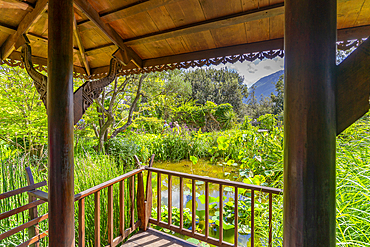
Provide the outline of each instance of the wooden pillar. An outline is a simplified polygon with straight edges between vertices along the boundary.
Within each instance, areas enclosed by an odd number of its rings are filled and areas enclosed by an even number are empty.
[[[285,0],[285,100],[284,177],[284,246],[305,246],[326,247],[335,246],[335,230],[336,226],[335,215],[335,141],[336,137],[335,78],[336,34],[336,0]]]
[[[48,48],[48,68],[47,105],[48,117],[49,183],[49,246],[62,247],[70,247],[75,245],[74,220],[74,174],[73,151],[73,45],[73,0],[49,0],[48,19],[48,31],[49,35]]]

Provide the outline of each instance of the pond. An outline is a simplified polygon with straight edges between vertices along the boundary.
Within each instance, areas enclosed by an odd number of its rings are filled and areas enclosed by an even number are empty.
[[[177,163],[163,162],[154,163],[153,167],[163,169],[191,174],[235,181],[241,181],[237,167],[230,166],[212,165],[209,161],[203,160],[199,160],[194,166],[191,161],[183,160]],[[225,220],[230,223],[223,224],[224,229],[223,233],[224,241],[234,244],[234,228],[233,224],[234,204],[234,188],[224,186],[223,195],[224,207],[223,211]],[[218,226],[219,212],[218,206],[219,196],[219,185],[209,183],[210,208],[209,212],[210,218],[210,224],[209,231],[210,237],[219,238]],[[204,201],[205,188],[204,181],[196,181],[196,204],[197,226],[196,231],[200,233],[204,233],[205,225],[205,199]],[[190,179],[184,179],[184,227],[191,229],[191,202],[192,198],[191,189],[192,184]],[[177,216],[179,213],[180,194],[179,181],[179,177],[172,177],[172,204],[173,224],[179,226],[179,219]],[[161,179],[161,203],[162,211],[161,215],[162,221],[167,222],[168,190],[168,176],[162,174]],[[250,246],[250,224],[240,224],[240,221],[238,225],[239,230],[238,241],[238,246]],[[153,189],[153,209],[152,217],[156,216],[157,200],[157,181],[156,173],[153,173],[153,179],[152,183]],[[243,212],[250,211],[250,192],[245,195],[247,196],[239,195],[239,202],[245,202],[246,210]],[[255,246],[263,246],[263,243],[255,243]],[[185,215],[187,211],[189,216],[188,223]],[[176,235],[189,240],[189,238],[175,234]],[[262,202],[260,197],[256,202]],[[191,238],[190,241],[198,241]],[[264,226],[268,225],[268,220]],[[239,217],[242,217],[239,211]]]

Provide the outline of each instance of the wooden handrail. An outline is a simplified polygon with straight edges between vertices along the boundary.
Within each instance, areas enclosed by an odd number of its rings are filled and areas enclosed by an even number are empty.
[[[42,182],[34,184],[24,187],[14,190],[10,191],[0,194],[0,200],[3,199],[13,196],[29,191],[45,186],[48,183],[45,181]]]
[[[48,218],[48,214],[45,214],[37,218],[31,220],[23,224],[8,231],[4,233],[0,234],[0,241],[23,230],[40,222]]]
[[[139,168],[115,178],[105,182],[86,190],[79,193],[75,195],[75,201],[79,200],[96,192],[108,187],[125,179],[133,176],[145,170],[145,168]]]
[[[170,175],[178,177],[200,181],[208,182],[218,184],[225,186],[235,187],[240,188],[247,189],[264,192],[267,193],[278,194],[282,194],[283,190],[281,189],[262,186],[253,185],[240,182],[229,181],[216,178],[207,177],[196,175],[183,173],[172,171],[161,169],[149,167],[145,167],[146,170],[158,173]]]
[[[31,209],[35,207],[44,203],[45,203],[45,201],[39,200],[35,201],[34,201],[25,205],[9,211],[2,213],[0,213],[0,220],[7,218],[11,216],[22,212],[28,209]]]

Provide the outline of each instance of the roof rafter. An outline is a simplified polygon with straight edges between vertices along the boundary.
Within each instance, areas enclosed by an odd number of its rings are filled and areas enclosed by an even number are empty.
[[[132,49],[126,46],[123,42],[123,40],[119,34],[108,24],[103,21],[100,17],[97,11],[85,0],[74,0],[75,7],[76,6],[102,31],[115,45],[116,45],[122,50],[127,53],[127,55],[129,58],[137,67],[142,68],[142,60],[139,55],[135,53]]]
[[[10,35],[6,41],[2,46],[1,49],[1,57],[3,60],[7,58],[14,50],[18,48],[16,43],[21,36],[28,31],[31,26],[39,19],[44,11],[46,11],[48,4],[48,0],[40,0],[38,1],[37,1],[36,5],[33,11],[28,13],[23,19],[18,26],[17,30],[14,34]]]
[[[133,4],[116,10],[105,13],[100,14],[101,19],[105,22],[108,23],[112,22],[119,19],[124,18],[131,16],[157,8],[163,6],[173,3],[178,2],[184,0],[145,0],[138,3]],[[89,22],[91,21],[81,21],[83,22],[77,24],[81,26],[88,28],[91,26]]]
[[[262,19],[284,14],[284,2],[276,4],[247,11],[221,17],[187,25],[147,35],[124,41],[127,46],[138,45],[157,41],[180,36],[221,28],[243,23]]]
[[[89,76],[91,74],[90,69],[89,63],[87,58],[85,50],[83,45],[82,42],[79,30],[79,28],[77,25],[76,19],[74,16],[73,27],[73,32],[78,46],[80,55],[81,55],[82,63],[84,64],[86,72]]]

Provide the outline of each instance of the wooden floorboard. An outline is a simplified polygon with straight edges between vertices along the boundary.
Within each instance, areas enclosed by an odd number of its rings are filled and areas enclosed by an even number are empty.
[[[149,229],[145,232],[141,231],[133,236],[124,244],[121,246],[128,247],[146,247],[150,246],[157,247],[178,247],[182,246],[187,247],[194,247],[198,246],[177,237],[164,233],[154,229]]]

